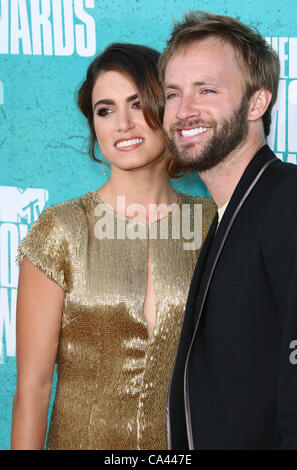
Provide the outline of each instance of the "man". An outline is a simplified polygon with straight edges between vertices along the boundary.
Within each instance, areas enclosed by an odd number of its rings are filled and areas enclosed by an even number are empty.
[[[232,18],[197,11],[186,16],[184,22],[177,23],[160,62],[160,75],[164,85],[166,102],[164,124],[177,159],[183,166],[196,170],[208,188],[219,209],[204,244],[191,283],[179,348],[169,393],[168,406],[168,445],[174,449],[297,449],[297,368],[292,353],[297,341],[297,166],[284,163],[277,159],[266,143],[271,121],[271,109],[276,100],[279,78],[279,63],[277,55],[257,32]]]

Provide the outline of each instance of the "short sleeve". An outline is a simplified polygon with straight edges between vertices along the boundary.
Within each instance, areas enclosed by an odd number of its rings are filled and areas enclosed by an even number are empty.
[[[20,267],[22,261],[25,256],[48,277],[60,286],[67,291],[69,275],[69,251],[65,233],[62,222],[59,220],[57,208],[53,206],[44,210],[39,217],[34,223],[31,228],[18,247],[17,263]]]

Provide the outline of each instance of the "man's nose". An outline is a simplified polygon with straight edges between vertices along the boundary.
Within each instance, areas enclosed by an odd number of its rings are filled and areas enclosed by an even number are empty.
[[[185,120],[194,119],[198,117],[199,117],[200,113],[198,104],[195,102],[194,98],[190,93],[189,95],[185,95],[181,98],[178,110],[177,111],[177,118],[180,120]]]

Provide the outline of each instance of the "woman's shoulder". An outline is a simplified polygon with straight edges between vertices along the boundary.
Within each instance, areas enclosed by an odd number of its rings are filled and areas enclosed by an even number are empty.
[[[55,240],[56,244],[72,241],[74,236],[76,239],[78,235],[83,236],[88,230],[88,214],[92,214],[92,195],[91,192],[79,197],[57,203],[46,207],[41,213],[30,229],[23,242],[24,245],[29,239],[39,239],[41,245],[47,240]]]
[[[80,238],[85,236],[88,230],[87,221],[87,214],[92,204],[92,195],[89,193],[80,197],[55,204],[44,209],[21,242],[18,247],[17,264],[20,266],[24,257],[25,256],[51,279],[58,283],[62,288],[67,290],[70,285],[70,267],[71,247],[76,247]]]
[[[94,201],[93,192],[91,191],[76,198],[60,202],[49,206],[44,209],[40,216],[42,218],[52,219],[56,221],[56,223],[69,226],[69,225],[78,227],[77,226],[78,223],[84,223],[86,219],[87,214],[91,211],[94,205]]]

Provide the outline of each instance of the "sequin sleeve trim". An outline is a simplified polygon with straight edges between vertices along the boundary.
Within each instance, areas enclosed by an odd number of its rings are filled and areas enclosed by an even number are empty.
[[[17,264],[20,266],[25,256],[49,278],[55,282],[65,290],[67,291],[68,286],[69,264],[69,255],[68,246],[62,224],[59,221],[56,207],[52,206],[44,210],[32,226],[28,233],[24,238],[18,247],[18,255],[16,259]]]

